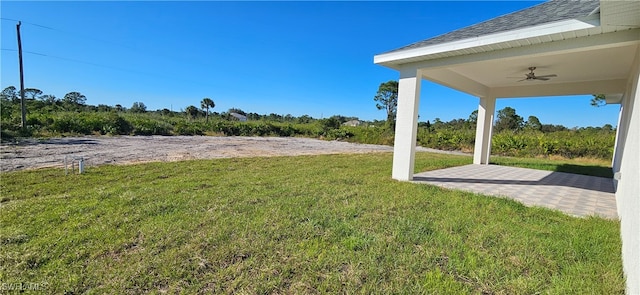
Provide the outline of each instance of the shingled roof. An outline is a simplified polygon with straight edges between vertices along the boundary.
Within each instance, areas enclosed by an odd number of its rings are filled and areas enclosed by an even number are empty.
[[[424,47],[439,44],[473,38],[496,33],[515,30],[568,19],[576,19],[588,16],[598,10],[599,4],[599,0],[553,0],[535,6],[502,16],[483,22],[415,43],[387,52],[388,53]]]

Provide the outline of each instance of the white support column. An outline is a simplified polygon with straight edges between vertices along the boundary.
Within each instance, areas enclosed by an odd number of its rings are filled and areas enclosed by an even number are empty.
[[[398,91],[398,100],[395,135],[393,161],[392,178],[401,181],[409,181],[413,179],[416,144],[418,114],[421,80],[421,71],[413,69],[414,70],[401,70]]]
[[[489,164],[490,159],[492,130],[493,126],[495,110],[496,98],[492,97],[481,97],[480,100],[477,117],[477,123],[474,152],[473,161],[474,164]]]

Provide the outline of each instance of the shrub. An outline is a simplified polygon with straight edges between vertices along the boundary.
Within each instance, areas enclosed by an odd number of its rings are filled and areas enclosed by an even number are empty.
[[[105,124],[103,125],[101,134],[118,135],[124,135],[132,133],[133,127],[130,122],[129,122],[114,112],[110,112],[106,118]]]
[[[170,124],[148,116],[139,115],[135,115],[130,117],[129,121],[130,121],[133,128],[132,133],[135,135],[171,135],[172,126]]]
[[[196,135],[203,135],[204,133],[202,129],[200,127],[193,124],[192,124],[179,123],[174,126],[174,134],[181,135],[191,135],[189,136]]]
[[[337,129],[329,130],[326,135],[326,139],[329,140],[342,140],[347,139],[355,135],[348,130],[344,129],[340,128],[342,129]]]

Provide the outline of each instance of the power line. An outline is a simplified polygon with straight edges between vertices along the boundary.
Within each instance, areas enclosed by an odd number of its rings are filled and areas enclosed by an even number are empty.
[[[50,27],[33,23],[18,20],[6,18],[0,18],[2,20],[11,21],[20,22],[24,24],[27,24],[39,27],[46,28],[46,29],[55,30],[55,29]]]
[[[24,53],[57,59],[72,62],[110,69],[115,70],[132,73],[171,79],[176,80],[176,78],[157,74],[153,73],[139,71],[123,68],[106,65],[75,59],[63,57],[36,52],[23,50],[23,54]],[[187,82],[209,86],[211,84],[207,84],[200,82],[192,80],[188,80],[181,78],[177,79]],[[15,52],[19,50],[14,49],[2,48],[0,50],[4,51],[8,51]]]
[[[108,68],[117,70],[130,72],[134,73],[151,74],[127,69],[121,68],[90,62],[75,59],[57,56],[36,52],[30,51],[26,51],[26,50],[22,52],[30,54],[47,57],[68,61],[85,64],[100,67]],[[9,49],[3,48],[0,50],[5,51],[18,51],[14,49]]]
[[[94,41],[97,41],[110,44],[120,46],[131,50],[135,50],[137,49],[115,42],[101,39],[86,35],[68,31],[62,30],[55,28],[35,23],[30,22],[22,21],[22,23],[50,30],[72,35]],[[2,20],[10,21],[14,21],[18,22],[20,20],[16,20],[7,18],[0,18]]]
[[[50,55],[45,54],[31,51],[22,51],[25,53],[53,58],[63,60],[90,65],[107,68],[136,73],[143,73],[139,72],[105,65],[89,62],[68,58]],[[74,34],[91,40],[104,42],[122,46],[129,49],[133,49],[133,48],[121,45],[113,42],[107,41],[85,36],[81,34],[73,33],[34,23],[28,22],[7,18],[0,18],[1,20],[21,22],[21,23],[39,27],[68,34]],[[17,51],[10,49],[1,49],[4,51]],[[147,72],[143,74],[148,74]]]
[[[138,49],[121,43],[103,39],[96,38],[91,36],[69,31],[67,31],[35,23],[22,21],[22,23],[62,33],[82,38],[89,40],[96,41],[108,44],[117,46],[135,52],[139,54],[147,55],[151,54],[165,59],[169,59],[177,62],[184,63],[186,62],[192,65],[201,66],[204,64],[201,62],[196,63],[185,59],[167,55],[154,53],[151,53],[147,51]],[[1,20],[18,22],[18,20],[7,18],[0,17]]]
[[[0,20],[7,21],[12,21],[19,22],[33,26],[62,33],[76,36],[82,38],[118,46],[140,54],[143,54],[147,56],[154,55],[162,58],[166,60],[172,60],[179,63],[185,64],[185,62],[195,66],[203,66],[202,62],[198,63],[190,62],[183,59],[178,59],[174,57],[165,55],[154,54],[115,42],[96,38],[73,32],[62,30],[56,28],[35,23],[22,21],[4,17],[0,17]],[[212,84],[192,80],[161,75],[156,73],[152,73],[117,67],[86,61],[70,58],[46,54],[27,50],[23,50],[23,53],[40,56],[71,62],[120,71],[166,79],[170,79],[174,81],[179,80],[190,83],[206,86],[210,86]],[[16,51],[18,50],[2,48],[2,51]]]

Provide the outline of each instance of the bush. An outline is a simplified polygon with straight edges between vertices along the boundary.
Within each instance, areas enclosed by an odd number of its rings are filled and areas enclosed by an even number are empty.
[[[132,133],[133,127],[130,122],[129,122],[114,112],[112,112],[107,115],[105,124],[103,125],[101,134],[118,135],[126,135]]]
[[[173,128],[172,125],[157,118],[151,116],[147,116],[143,115],[134,114],[127,116],[132,128],[132,134],[137,135],[170,135]]]
[[[70,113],[66,113],[53,118],[53,122],[48,128],[50,131],[58,133],[70,133],[87,134],[91,134],[91,128],[84,123],[86,123],[80,116],[80,114]]]
[[[475,131],[470,129],[441,129],[434,131],[430,131],[426,128],[419,128],[417,136],[417,141],[419,145],[436,149],[447,150],[472,150],[475,140]]]
[[[187,135],[191,136],[196,135],[203,135],[204,133],[202,129],[200,127],[193,124],[192,124],[179,123],[174,126],[174,133],[178,135]]]
[[[394,141],[394,135],[393,131],[386,127],[368,126],[360,126],[356,127],[341,127],[353,134],[347,141],[361,143],[372,144],[393,145]]]
[[[536,132],[524,132],[518,133],[510,131],[501,132],[493,136],[492,141],[492,152],[499,155],[529,157],[559,155],[567,158],[584,157],[604,158],[607,159],[613,157],[613,149],[615,138],[615,132],[611,131],[569,131],[567,130],[548,133]]]
[[[325,139],[330,140],[341,140],[348,139],[353,136],[355,135],[349,131],[345,129],[332,129],[334,130],[329,130],[326,135]]]

